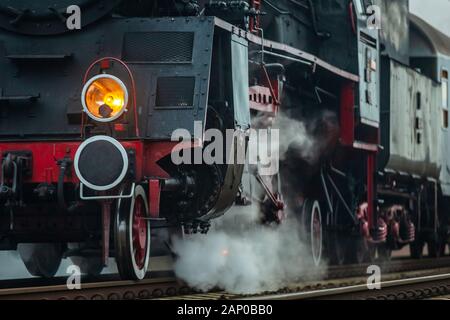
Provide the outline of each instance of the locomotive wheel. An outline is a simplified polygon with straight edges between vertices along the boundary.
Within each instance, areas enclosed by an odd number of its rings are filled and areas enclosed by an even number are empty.
[[[101,257],[99,256],[86,257],[76,256],[72,256],[71,259],[72,263],[80,268],[81,273],[94,277],[100,275],[104,268],[103,262]]]
[[[19,244],[17,249],[26,268],[30,274],[36,277],[49,278],[54,277],[58,270],[62,260],[63,254],[63,248],[62,244],[44,243],[35,244],[31,243],[29,244]]]
[[[117,203],[114,231],[115,237],[115,255],[118,269],[122,279],[142,280],[145,276],[148,270],[149,259],[150,255],[150,242],[151,238],[150,231],[150,222],[148,219],[148,204],[145,191],[142,186],[136,186],[134,196],[129,199],[120,199]],[[125,189],[122,194],[126,193]]]
[[[302,226],[305,233],[305,238],[311,254],[312,261],[315,266],[319,266],[321,262],[322,255],[323,241],[322,222],[320,206],[318,201],[307,199],[303,205],[302,218]]]

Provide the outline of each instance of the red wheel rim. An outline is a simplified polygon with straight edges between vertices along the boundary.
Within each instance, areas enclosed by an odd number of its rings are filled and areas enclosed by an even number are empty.
[[[136,264],[139,269],[143,269],[145,264],[147,244],[147,221],[145,218],[146,214],[145,213],[146,209],[145,205],[144,200],[141,196],[135,198],[133,214],[132,236],[133,252],[135,259]]]

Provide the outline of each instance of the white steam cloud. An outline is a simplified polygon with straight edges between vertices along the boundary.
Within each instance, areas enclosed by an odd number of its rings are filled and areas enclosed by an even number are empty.
[[[286,155],[290,147],[294,145],[299,152],[301,157],[311,163],[317,162],[318,156],[318,147],[317,149],[318,141],[313,136],[308,133],[304,122],[291,118],[284,114],[280,114],[275,121],[274,127],[280,131],[280,139],[279,150],[280,160],[285,160]]]
[[[173,242],[173,250],[179,256],[174,265],[174,270],[177,276],[187,282],[191,287],[203,291],[208,291],[215,288],[221,289],[231,293],[244,294],[258,293],[268,291],[275,291],[313,275],[317,277],[323,272],[322,268],[314,267],[309,253],[302,241],[299,227],[295,221],[291,220],[278,226],[266,226],[258,225],[256,221],[250,227],[252,218],[256,217],[249,207],[229,213],[223,218],[218,220],[208,235],[191,235],[185,239],[175,238]],[[247,208],[247,215],[243,212]]]
[[[172,250],[178,257],[174,264],[174,270],[177,276],[187,282],[189,286],[202,291],[208,291],[215,288],[224,290],[231,293],[248,294],[279,290],[312,276],[316,279],[321,277],[325,272],[324,265],[319,267],[314,266],[309,246],[304,240],[304,233],[296,219],[299,215],[300,205],[297,198],[289,201],[295,208],[286,208],[288,218],[279,225],[261,225],[261,214],[257,199],[264,199],[260,194],[246,195],[252,199],[252,206],[235,207],[214,223],[208,235],[189,235],[183,239],[173,238]],[[332,149],[339,129],[334,112],[324,111],[304,122],[285,115],[279,115],[275,118],[260,116],[253,119],[253,128],[265,128],[269,126],[280,130],[279,143],[269,148],[277,151],[281,161],[290,156],[294,162],[299,158],[305,161],[311,166],[318,165],[324,155]],[[259,148],[264,141],[250,142],[249,148]],[[298,186],[288,186],[289,189],[298,190]],[[254,193],[259,188],[252,188]],[[297,191],[292,196],[298,197]],[[288,175],[296,175],[291,171]]]

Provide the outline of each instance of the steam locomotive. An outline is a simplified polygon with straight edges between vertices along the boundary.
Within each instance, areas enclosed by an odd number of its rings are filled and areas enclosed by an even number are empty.
[[[18,250],[27,269],[33,276],[54,277],[63,257],[70,257],[86,274],[99,275],[111,255],[116,261],[121,277],[142,280],[148,271],[153,229],[182,227],[185,233],[207,232],[211,221],[227,213],[232,206],[260,205],[262,223],[284,223],[288,212],[299,220],[314,263],[320,264],[325,253],[332,263],[361,262],[380,256],[388,259],[392,251],[410,245],[412,257],[421,258],[425,243],[431,256],[443,255],[449,239],[450,168],[448,122],[448,71],[450,67],[450,39],[408,12],[408,0],[227,0],[160,0],[62,0],[58,1],[0,0],[0,250]],[[281,158],[278,171],[262,175],[259,164],[252,167],[242,163],[173,163],[173,154],[194,154],[203,152],[212,142],[204,136],[208,129],[233,133],[232,143],[224,148],[224,157],[235,157],[238,151],[258,143],[250,140],[249,129],[274,129],[280,116],[303,124],[306,133],[314,142],[314,157],[309,156],[294,137]],[[381,31],[368,22],[370,5],[381,7]],[[189,137],[182,143],[173,137],[173,132],[182,127]],[[279,126],[281,138],[290,127]]]

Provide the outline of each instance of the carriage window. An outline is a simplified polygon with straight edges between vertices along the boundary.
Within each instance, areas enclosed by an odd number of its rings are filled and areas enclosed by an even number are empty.
[[[421,110],[422,102],[421,92],[417,92],[416,96],[417,104],[417,110]]]
[[[442,75],[441,79],[442,85],[442,98],[443,118],[443,126],[444,128],[448,128],[449,124],[448,105],[448,92],[449,88],[448,83],[448,71],[446,70],[442,70]]]
[[[443,107],[448,109],[448,89],[449,91],[448,82],[448,71],[443,69],[442,74],[441,80],[442,84],[442,95]]]

